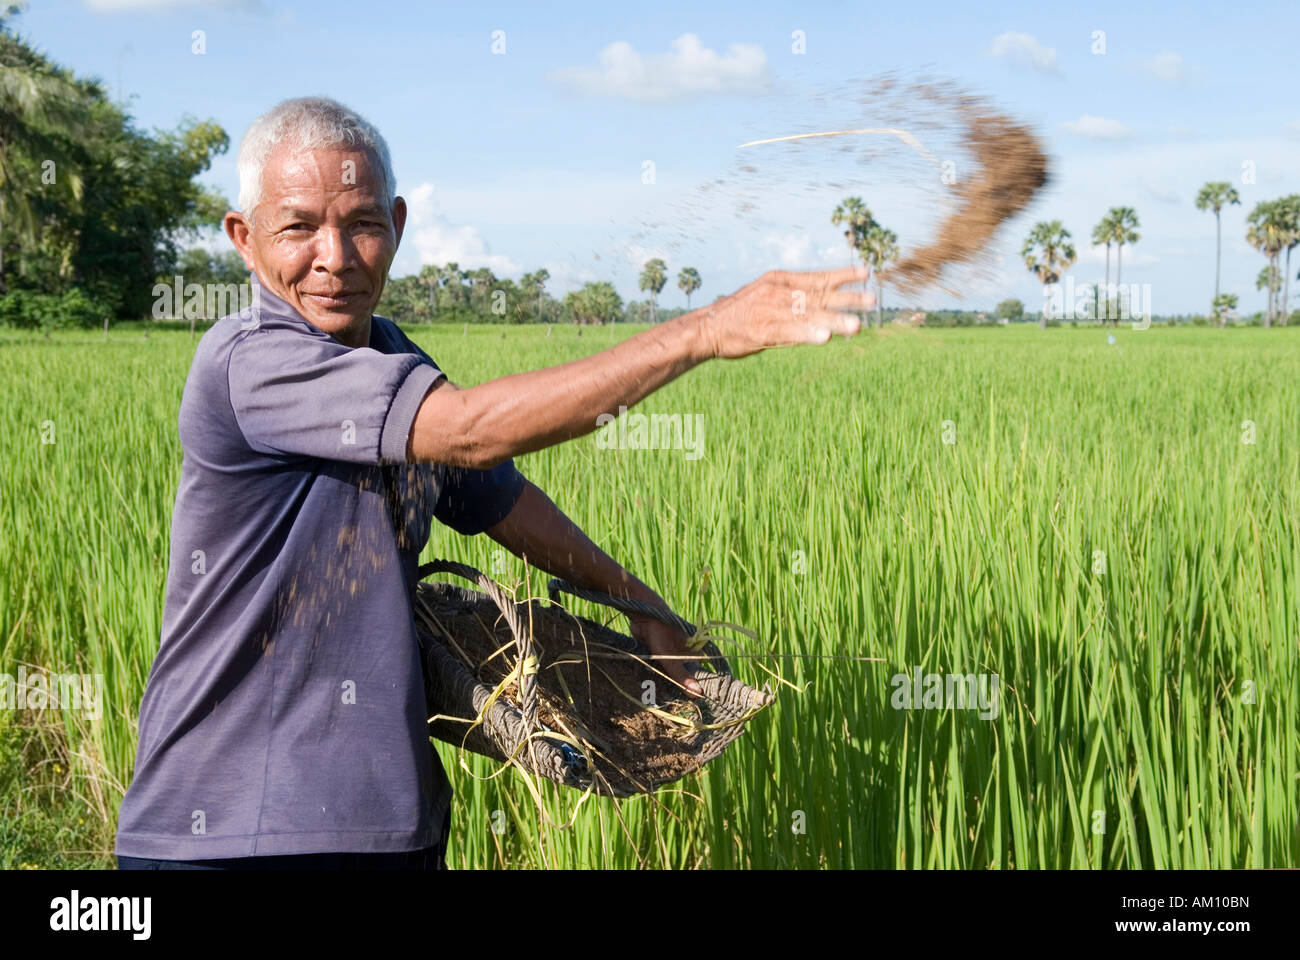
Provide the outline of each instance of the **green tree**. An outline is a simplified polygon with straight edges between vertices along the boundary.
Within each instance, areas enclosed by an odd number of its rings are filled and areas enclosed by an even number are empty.
[[[202,247],[194,247],[181,252],[173,276],[159,275],[156,279],[157,283],[172,285],[174,276],[180,276],[182,283],[182,291],[191,284],[198,284],[209,290],[216,286],[237,293],[233,305],[229,298],[223,298],[229,313],[238,308],[238,290],[250,281],[250,273],[239,253],[231,248],[217,253]],[[189,314],[191,338],[195,335],[198,316],[188,310],[182,311],[182,304],[173,303],[174,314],[178,316]],[[205,314],[203,319],[214,320],[220,317]],[[210,305],[205,297],[205,307]]]
[[[1283,281],[1280,315],[1280,324],[1286,325],[1290,316],[1289,301],[1289,287],[1291,276],[1290,266],[1291,252],[1294,247],[1300,244],[1300,195],[1292,194],[1277,200],[1277,213],[1282,234],[1281,240],[1285,251],[1285,266],[1282,273]]]
[[[876,288],[876,322],[878,329],[883,323],[883,276],[886,265],[897,257],[899,252],[896,234],[879,223],[859,197],[846,197],[831,214],[831,224],[844,227],[844,235],[855,259],[871,266]]]
[[[995,311],[995,317],[1011,320],[1021,320],[1024,314],[1024,304],[1018,299],[1007,299],[999,303]]]
[[[409,284],[408,298],[413,312],[418,312],[418,321],[432,322],[437,316],[440,308],[441,278],[438,266],[426,263],[414,277],[414,282]]]
[[[1240,205],[1240,198],[1238,193],[1229,181],[1212,181],[1204,184],[1197,196],[1195,203],[1197,209],[1201,211],[1212,210],[1216,219],[1216,246],[1215,303],[1220,293],[1221,239],[1221,208],[1226,205]]]
[[[1237,310],[1238,304],[1238,295],[1227,293],[1220,293],[1213,299],[1212,306],[1213,314],[1218,318],[1220,327],[1226,326],[1228,312]]]
[[[1116,266],[1116,275],[1117,293],[1122,305],[1123,292],[1122,287],[1122,253],[1124,245],[1135,243],[1141,238],[1137,231],[1140,225],[1136,212],[1130,207],[1113,207],[1108,213],[1107,217],[1111,223],[1111,239],[1117,245]],[[1118,325],[1118,311],[1111,311],[1110,316],[1113,324]]]
[[[1094,312],[1098,318],[1114,317],[1117,313],[1110,308],[1112,300],[1109,276],[1110,266],[1110,255],[1115,227],[1111,214],[1107,214],[1097,223],[1092,232],[1091,241],[1094,246],[1104,244],[1106,248],[1105,285],[1095,298],[1096,308]],[[1106,311],[1101,310],[1100,296],[1103,292],[1106,299]]]
[[[684,267],[679,272],[677,281],[679,289],[686,295],[688,303],[686,307],[689,311],[692,294],[701,287],[702,281],[699,273],[694,267]]]
[[[655,258],[646,262],[640,275],[639,282],[639,289],[650,293],[652,308],[652,322],[657,322],[657,297],[667,282],[667,264],[661,259]]]
[[[12,19],[21,12],[22,6],[13,2],[0,9],[0,293],[7,288],[5,276],[9,257],[22,251],[33,252],[40,244],[43,228],[51,217],[69,218],[79,213],[83,189],[81,166],[83,154],[77,145],[88,126],[87,91],[90,85],[79,83],[70,72],[53,64],[12,33]],[[53,266],[64,273],[69,266],[67,255],[53,257]]]
[[[1256,289],[1268,289],[1267,307],[1264,318],[1264,326],[1271,327],[1276,313],[1276,292],[1279,287],[1280,271],[1278,267],[1278,257],[1287,244],[1286,212],[1277,201],[1260,201],[1247,217],[1248,228],[1246,237],[1249,243],[1267,258],[1267,268],[1258,276]]]
[[[865,238],[862,253],[863,260],[871,266],[876,288],[876,327],[881,328],[883,324],[883,290],[882,283],[887,264],[897,258],[899,251],[896,234],[877,223],[873,223]]]
[[[589,282],[580,289],[567,294],[564,301],[564,307],[577,324],[597,324],[607,322],[615,322],[623,312],[622,301],[612,284],[603,281],[593,283]]]
[[[1260,290],[1267,290],[1271,298],[1281,287],[1280,273],[1276,265],[1270,264],[1260,270],[1256,280],[1255,289]],[[1270,301],[1269,307],[1270,315],[1273,309],[1274,304]]]
[[[877,225],[871,213],[859,197],[846,197],[834,210],[831,217],[831,224],[844,227],[844,236],[851,253],[851,261],[855,262],[860,258],[863,245],[871,229]]]
[[[80,285],[95,302],[110,305],[112,315],[148,316],[156,276],[173,273],[185,241],[215,231],[229,203],[193,180],[209,167],[213,157],[229,148],[228,137],[219,125],[186,118],[175,131],[140,132],[97,82],[78,79],[50,62],[13,34],[9,24],[16,7],[10,4],[0,24],[0,163],[0,250],[7,254],[0,263],[0,279],[54,292]]]
[[[1076,259],[1075,249],[1071,241],[1071,235],[1059,220],[1038,222],[1031,231],[1022,248],[1022,253],[1027,269],[1034,273],[1044,286],[1057,283]],[[1048,298],[1044,295],[1044,303],[1040,319],[1040,327],[1046,328]]]
[[[520,282],[520,286],[523,293],[535,310],[535,317],[538,322],[545,322],[547,314],[547,302],[549,298],[545,290],[545,285],[550,278],[549,270],[542,268],[531,273],[525,273]]]
[[[468,290],[465,284],[466,275],[456,262],[450,262],[437,268],[440,296],[449,308],[455,308],[467,306],[469,302]]]

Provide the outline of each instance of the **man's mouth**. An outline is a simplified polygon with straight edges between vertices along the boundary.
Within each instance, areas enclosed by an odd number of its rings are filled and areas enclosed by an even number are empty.
[[[304,292],[303,296],[308,297],[325,307],[343,307],[353,305],[365,295],[360,292],[341,291],[336,293],[318,293]]]

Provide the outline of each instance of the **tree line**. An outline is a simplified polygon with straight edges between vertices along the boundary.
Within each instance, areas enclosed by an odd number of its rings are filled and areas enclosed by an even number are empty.
[[[1256,279],[1255,289],[1268,291],[1267,306],[1262,315],[1263,326],[1286,325],[1290,319],[1289,296],[1291,251],[1300,243],[1300,195],[1294,194],[1257,203],[1247,218],[1246,241],[1268,259]],[[1116,286],[1121,292],[1123,247],[1133,245],[1140,239],[1138,214],[1130,207],[1112,207],[1093,229],[1091,243],[1106,246],[1105,285],[1094,288],[1095,316],[1117,323],[1124,304],[1111,298],[1110,257],[1112,245],[1116,254]],[[1044,285],[1059,283],[1077,258],[1071,235],[1060,220],[1037,222],[1024,242],[1022,253],[1026,266]],[[1222,207],[1241,204],[1239,193],[1228,181],[1211,181],[1203,185],[1195,201],[1196,209],[1214,213],[1216,230],[1216,259],[1213,294],[1210,299],[1210,315],[1223,327],[1238,308],[1239,295],[1221,290]],[[1041,322],[1045,326],[1048,308],[1045,302]],[[1100,303],[1104,292],[1108,302]]]
[[[679,309],[660,310],[657,300],[668,280],[667,264],[655,257],[644,264],[639,281],[640,289],[650,294],[648,300],[625,302],[609,281],[589,282],[557,299],[546,287],[552,277],[546,268],[524,273],[518,281],[498,277],[488,268],[465,269],[456,263],[423,266],[418,273],[389,279],[375,312],[403,323],[568,323],[584,325],[624,322],[659,322],[686,312]],[[689,298],[702,284],[699,271],[687,266],[678,272],[678,286]]]
[[[119,316],[147,316],[158,276],[172,274],[183,259],[185,243],[218,223],[228,206],[225,198],[193,181],[230,145],[226,132],[215,123],[187,118],[174,130],[138,130],[124,107],[111,101],[100,81],[83,79],[56,64],[17,34],[13,23],[22,6],[10,2],[0,8],[0,323],[24,326],[107,324]]]

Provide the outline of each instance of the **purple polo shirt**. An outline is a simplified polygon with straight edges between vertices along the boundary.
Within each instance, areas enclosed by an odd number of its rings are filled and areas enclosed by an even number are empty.
[[[428,739],[423,681],[411,606],[418,558],[434,517],[464,534],[480,533],[506,516],[525,484],[511,460],[486,471],[406,463],[406,443],[421,401],[443,372],[385,317],[372,317],[370,347],[351,349],[303,319],[291,306],[262,287],[254,310],[222,318],[200,339],[178,412],[183,461],[174,511],[161,641],[141,704],[135,776],[120,808],[116,854],[145,858],[200,859],[330,852],[397,852],[435,844],[451,800],[450,784]]]

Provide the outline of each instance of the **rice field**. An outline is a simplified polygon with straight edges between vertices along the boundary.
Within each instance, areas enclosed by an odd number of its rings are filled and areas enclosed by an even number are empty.
[[[639,412],[704,415],[701,456],[678,449],[604,449],[592,436],[517,461],[595,541],[692,618],[732,621],[758,633],[732,664],[748,683],[773,683],[779,700],[706,772],[652,796],[617,802],[546,788],[547,826],[519,775],[438,747],[457,794],[449,859],[452,867],[1103,868],[1276,867],[1300,865],[1300,330],[1156,328],[1146,331],[1057,328],[868,331],[851,341],[705,365],[646,400]],[[0,674],[24,665],[104,676],[102,712],[0,711],[0,866],[110,866],[116,810],[132,768],[139,700],[158,643],[171,511],[181,461],[175,418],[194,343],[183,333],[116,332],[109,338],[6,339],[0,346]],[[462,385],[577,358],[631,334],[630,328],[414,328],[411,335]],[[437,526],[423,557],[467,561],[514,584],[524,568],[487,537],[465,538]],[[953,675],[974,676],[997,694],[994,709],[907,697]]]

